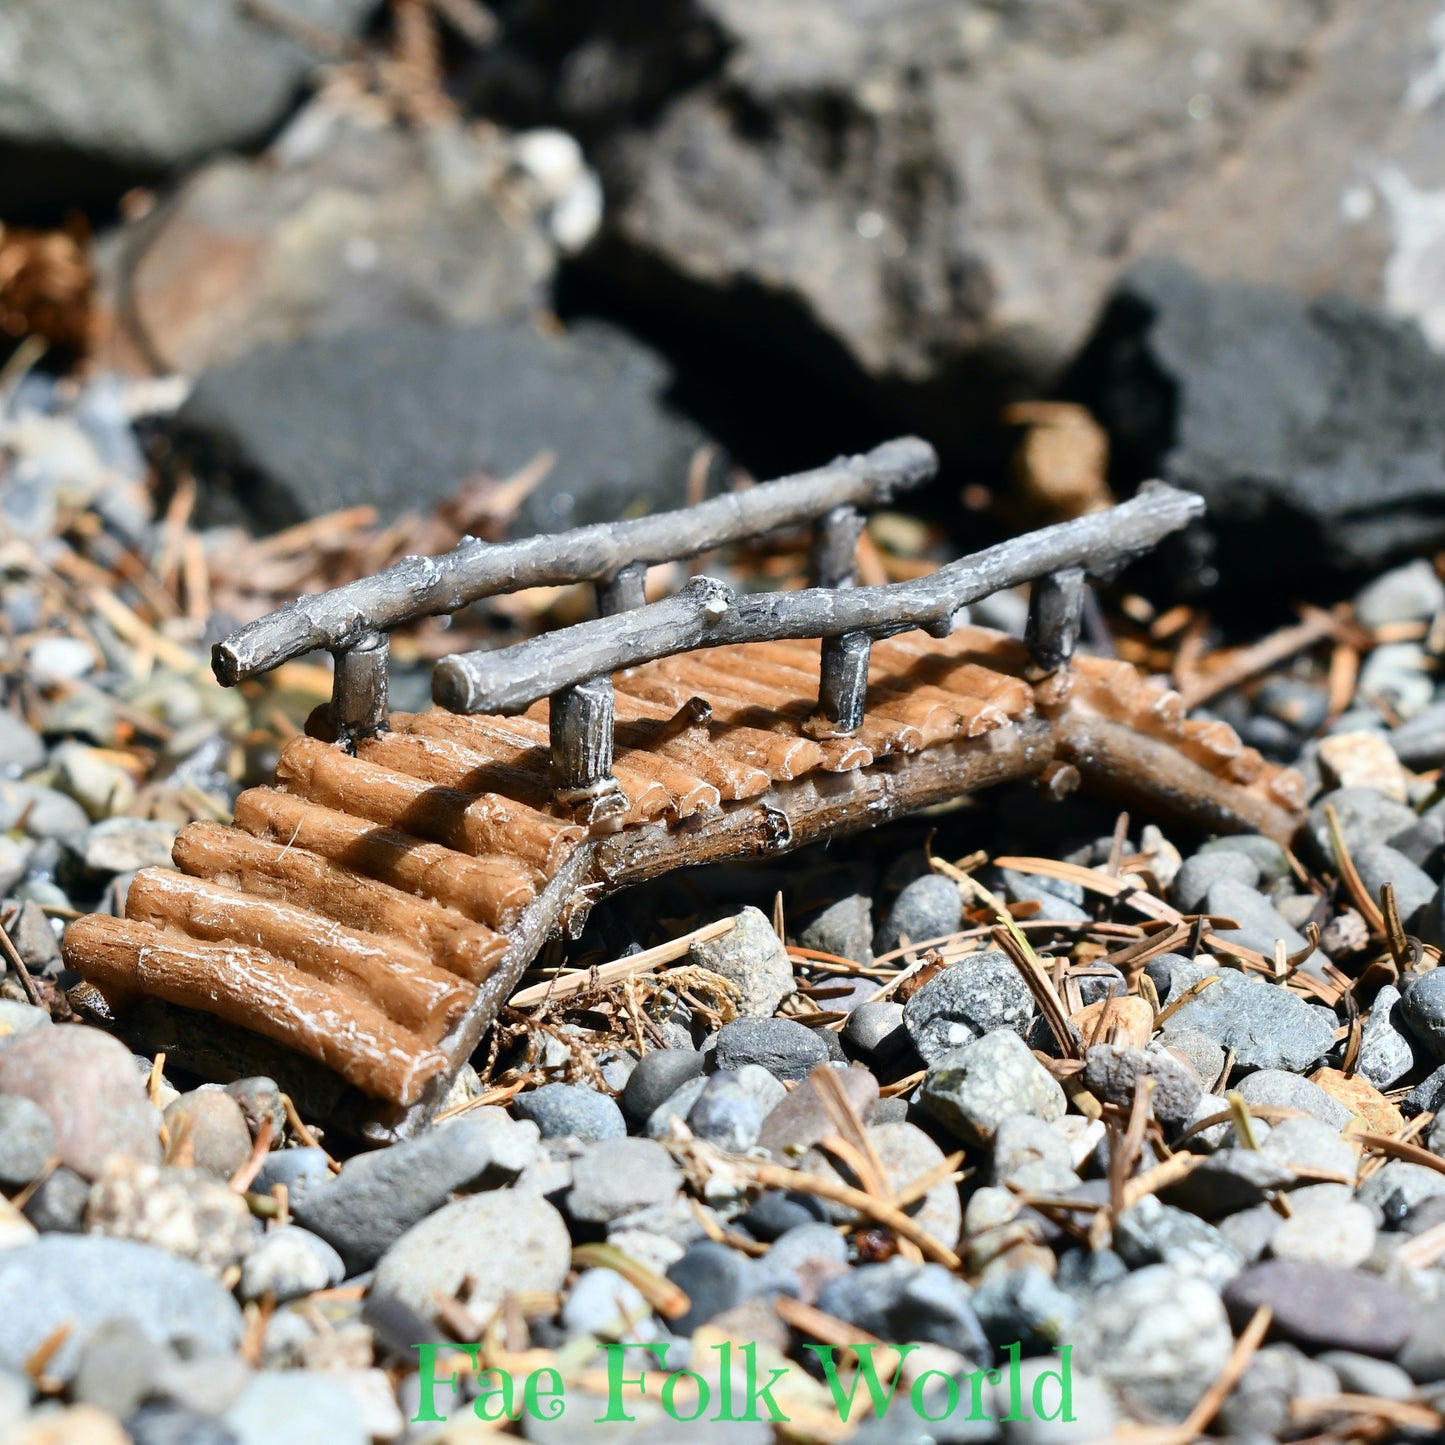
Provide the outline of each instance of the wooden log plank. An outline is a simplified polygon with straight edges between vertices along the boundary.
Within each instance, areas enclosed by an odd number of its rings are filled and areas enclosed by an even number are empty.
[[[437,967],[408,943],[348,929],[289,904],[253,898],[217,883],[166,869],[144,869],[136,875],[127,894],[126,917],[164,930],[168,928],[205,942],[246,944],[290,963],[304,973],[335,986],[379,1009],[386,1017],[432,1044],[438,1041],[475,996],[476,987]]]
[[[404,1106],[416,1103],[429,1080],[446,1068],[445,1056],[356,996],[310,977],[258,948],[236,943],[205,943],[166,934],[143,923],[90,914],[72,923],[63,942],[67,964],[103,991],[138,991],[221,1018],[319,1061],[368,1094]]]
[[[537,871],[513,858],[496,855],[470,857],[414,837],[273,789],[255,788],[242,793],[234,806],[235,826],[254,835],[304,849],[418,897],[437,902],[501,932],[511,927],[537,892]]]
[[[178,836],[172,856],[182,872],[213,880],[249,895],[287,903],[364,932],[404,940],[427,955],[438,967],[476,984],[485,980],[508,950],[507,938],[453,910],[418,898],[298,847],[271,842],[234,828],[201,821],[187,826]]]
[[[312,738],[297,738],[284,749],[275,774],[288,791],[322,805],[451,847],[471,856],[506,853],[550,875],[586,835],[585,830],[498,793],[478,794],[383,767]]]

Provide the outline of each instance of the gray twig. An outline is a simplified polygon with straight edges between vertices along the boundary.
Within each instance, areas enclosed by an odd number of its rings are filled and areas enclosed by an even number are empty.
[[[231,686],[315,649],[339,650],[352,646],[368,633],[385,631],[421,617],[451,613],[480,598],[530,587],[609,579],[630,564],[646,565],[690,557],[751,536],[813,521],[841,506],[865,507],[880,504],[933,476],[938,462],[932,447],[915,437],[887,442],[864,455],[840,459],[822,468],[707,500],[689,509],[494,545],[470,538],[442,557],[409,557],[380,573],[318,595],[303,597],[240,629],[213,648],[212,668],[221,684]]]
[[[1198,496],[1153,483],[1124,505],[1009,540],[917,579],[880,587],[824,588],[738,597],[716,579],[696,578],[678,595],[622,615],[585,622],[496,651],[452,655],[443,659],[434,670],[433,692],[436,702],[456,712],[516,713],[540,698],[588,678],[696,648],[760,641],[837,637],[863,631],[875,639],[917,627],[945,636],[959,610],[974,601],[1016,584],[1076,568],[1089,572],[1112,570],[1144,552],[1203,512],[1204,502]]]

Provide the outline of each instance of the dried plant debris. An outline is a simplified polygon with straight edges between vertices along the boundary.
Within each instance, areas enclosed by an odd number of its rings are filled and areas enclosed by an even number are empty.
[[[0,1420],[20,1438],[154,1439],[162,1428],[283,1442],[312,1420],[330,1441],[441,1437],[482,1410],[542,1416],[557,1398],[601,1440],[614,1377],[647,1375],[614,1403],[671,1439],[707,1389],[706,1420],[718,1414],[729,1363],[755,1387],[755,1438],[909,1440],[937,1431],[953,1387],[991,1416],[1058,1406],[1055,1377],[1067,1369],[1076,1438],[1188,1441],[1202,1432],[1374,1441],[1441,1430],[1445,1160],[1434,1117],[1445,1095],[1445,994],[1441,978],[1445,709],[1436,672],[1445,592],[1428,564],[1384,574],[1346,605],[1269,637],[1226,646],[1205,617],[1128,598],[1106,619],[1114,651],[1179,686],[1197,723],[1224,720],[1255,748],[1299,770],[1307,812],[1293,837],[1198,837],[1139,812],[1107,813],[1045,778],[1050,801],[1016,788],[849,845],[738,874],[715,868],[658,880],[597,910],[578,940],[545,946],[426,1130],[363,1154],[247,1060],[215,1058],[209,1078],[182,1071],[169,1050],[136,1058],[61,964],[59,930],[79,913],[133,901],[163,918],[172,837],[191,822],[219,827],[289,745],[290,769],[325,767],[299,725],[330,687],[326,670],[301,661],[233,694],[216,689],[202,663],[224,597],[230,627],[298,587],[325,587],[504,519],[526,477],[469,491],[451,514],[386,532],[360,517],[248,544],[193,532],[185,486],[154,510],[125,414],[154,398],[50,391],[26,379],[4,421],[0,779],[0,1195]],[[462,623],[479,640],[541,629],[571,604],[550,596],[477,611]],[[459,980],[419,964],[405,994],[417,1030],[445,1018]],[[730,558],[738,580],[805,569],[802,541]],[[336,929],[334,964],[364,969],[363,930]],[[976,1438],[1015,1438],[1017,1425],[977,1421]],[[668,1367],[696,1370],[662,1393]]]

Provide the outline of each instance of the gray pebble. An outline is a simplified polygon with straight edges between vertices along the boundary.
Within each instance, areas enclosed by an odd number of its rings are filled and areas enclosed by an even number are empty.
[[[1445,1175],[1432,1168],[1406,1160],[1391,1160],[1362,1183],[1355,1194],[1359,1202],[1371,1208],[1387,1227],[1393,1228],[1412,1210],[1424,1201],[1445,1193]]]
[[[0,709],[0,773],[15,777],[42,767],[46,760],[46,748],[39,735],[15,713],[7,709]]]
[[[309,1187],[294,1205],[295,1220],[336,1247],[352,1272],[368,1267],[409,1228],[442,1206],[452,1191],[495,1187],[517,1177],[536,1154],[535,1126],[510,1120],[503,1113],[477,1110],[406,1142],[349,1160],[333,1181]]]
[[[170,1140],[186,1139],[192,1152],[195,1167],[226,1181],[248,1161],[253,1144],[241,1107],[231,1095],[220,1089],[202,1088],[179,1096],[167,1106],[163,1117]]]
[[[339,1379],[318,1371],[268,1371],[253,1374],[239,1400],[224,1414],[223,1421],[239,1445],[368,1445],[370,1435],[365,1424],[361,1405]]]
[[[703,1139],[728,1152],[741,1153],[752,1146],[760,1133],[764,1117],[763,1111],[733,1073],[722,1070],[707,1078],[703,1089],[687,1113],[686,1123],[696,1137]]]
[[[796,991],[791,959],[768,918],[756,907],[746,907],[737,914],[734,928],[716,939],[691,945],[691,961],[736,983],[741,990],[740,1011],[745,1018],[770,1018],[783,998]]]
[[[1445,969],[1435,969],[1408,981],[1400,1002],[1399,1011],[1411,1033],[1435,1062],[1445,1062]]]
[[[960,928],[962,919],[962,899],[956,884],[939,874],[928,873],[905,886],[896,899],[885,923],[879,927],[874,943],[877,954],[889,952],[898,947],[904,935],[915,944],[954,933]]]
[[[1333,1045],[1334,1026],[1297,995],[1283,987],[1230,970],[1214,970],[1202,964],[1174,964],[1171,973],[1171,1002],[1192,984],[1214,973],[1218,980],[1181,1005],[1169,1021],[1175,1030],[1190,1029],[1214,1039],[1222,1048],[1235,1050],[1235,1063],[1239,1069],[1304,1071],[1327,1053]]]
[[[1221,1234],[1220,1230],[1191,1212],[1164,1204],[1154,1196],[1147,1196],[1121,1214],[1114,1235],[1114,1249],[1132,1269],[1160,1263],[1201,1279],[1218,1291],[1246,1266],[1245,1256]]]
[[[1343,1391],[1392,1400],[1405,1401],[1414,1398],[1415,1386],[1407,1372],[1394,1363],[1345,1350],[1327,1350],[1318,1356],[1318,1362],[1333,1370]]]
[[[1385,985],[1376,995],[1362,1029],[1360,1049],[1356,1064],[1357,1071],[1379,1090],[1384,1091],[1394,1087],[1415,1068],[1415,1055],[1400,1006],[1401,994],[1394,985]]]
[[[674,1119],[685,1123],[691,1109],[706,1087],[708,1080],[706,1076],[698,1076],[689,1079],[680,1086],[677,1091],[658,1105],[646,1122],[643,1132],[648,1139],[665,1140],[672,1136]]]
[[[217,1419],[180,1405],[151,1401],[125,1419],[125,1429],[134,1445],[237,1445],[237,1436]]]
[[[1282,942],[1288,954],[1293,955],[1308,948],[1307,940],[1280,915],[1270,902],[1254,889],[1226,878],[1211,884],[1206,897],[1205,911],[1213,915],[1233,918],[1240,926],[1236,928],[1214,928],[1215,935],[1224,941],[1253,949],[1268,958],[1274,958],[1277,943]],[[1316,950],[1306,957],[1302,967],[1311,972],[1322,972],[1326,959]]]
[[[970,1297],[970,1304],[991,1343],[1003,1350],[1018,1342],[1029,1351],[1053,1347],[1071,1340],[1079,1309],[1077,1298],[1059,1288],[1048,1274],[1035,1263],[1027,1263],[1011,1268],[996,1268],[988,1272]]]
[[[169,1355],[166,1346],[142,1330],[136,1330],[128,1319],[104,1321],[85,1338],[68,1394],[73,1402],[92,1405],[120,1418],[130,1415],[152,1391]]]
[[[1263,883],[1267,885],[1292,877],[1292,870],[1287,853],[1278,842],[1258,834],[1233,834],[1210,840],[1197,849],[1198,855],[1232,852],[1242,853],[1253,860],[1260,872]]]
[[[1338,1393],[1340,1383],[1331,1369],[1314,1361],[1290,1344],[1271,1344],[1260,1349],[1249,1362],[1239,1382],[1220,1407],[1217,1424],[1233,1439],[1294,1434],[1304,1422],[1290,1410],[1292,1400],[1317,1398]]]
[[[932,1063],[942,1055],[1000,1029],[1010,1029],[1022,1037],[1034,1015],[1034,999],[1020,974],[1004,953],[991,951],[969,955],[941,971],[915,992],[904,1007],[904,1023],[916,1050],[925,1063]]]
[[[968,1046],[950,1051],[930,1065],[920,1091],[920,1102],[937,1120],[968,1143],[990,1144],[1003,1118],[1027,1112],[1049,1121],[1063,1116],[1066,1106],[1063,1090],[1015,1032],[1003,1028]]]
[[[780,1162],[790,1162],[837,1129],[814,1077],[810,1075],[793,1089],[766,1117],[758,1143]],[[861,1066],[833,1070],[834,1077],[864,1124],[871,1121],[879,1101],[879,1085],[875,1076]]]
[[[1296,1214],[1282,1222],[1272,1238],[1270,1248],[1276,1258],[1326,1267],[1351,1268],[1364,1264],[1373,1251],[1377,1233],[1375,1216],[1367,1206],[1351,1200],[1343,1201]]]
[[[60,1166],[47,1176],[24,1207],[24,1214],[39,1232],[73,1234],[82,1231],[90,1189],[89,1183],[69,1168]]]
[[[124,1317],[154,1341],[227,1354],[239,1344],[244,1327],[239,1306],[222,1285],[191,1262],[144,1244],[92,1236],[47,1235],[30,1244],[0,1251],[0,1298],[7,1302],[0,1314],[0,1363],[20,1370],[31,1354],[66,1322],[72,1328],[46,1366],[48,1374],[67,1381],[76,1369],[84,1339],[103,1321]]]
[[[10,1191],[18,1190],[38,1177],[55,1150],[55,1134],[48,1117],[38,1105],[23,1097],[0,1095],[0,1184]]]
[[[285,1185],[292,1205],[312,1185],[325,1184],[331,1177],[326,1154],[321,1148],[304,1147],[292,1149],[275,1150],[267,1155],[251,1187],[254,1193],[269,1194],[277,1184]]]
[[[1225,1147],[1205,1158],[1192,1172],[1167,1191],[1167,1198],[1205,1219],[1214,1220],[1262,1202],[1273,1193],[1290,1187],[1296,1182],[1293,1170],[1281,1161],[1258,1150],[1242,1147]]]
[[[561,1312],[561,1322],[570,1335],[609,1341],[623,1340],[644,1342],[655,1337],[656,1329],[652,1322],[652,1309],[643,1295],[632,1283],[611,1269],[594,1268],[585,1270],[569,1292]]]
[[[627,1131],[621,1110],[610,1097],[588,1086],[579,1084],[553,1083],[518,1095],[512,1102],[512,1110],[517,1116],[536,1124],[543,1138],[574,1136],[586,1140],[594,1140],[624,1137]]]
[[[660,1049],[644,1055],[630,1076],[621,1096],[622,1110],[629,1123],[636,1127],[642,1126],[661,1103],[675,1093],[685,1081],[702,1074],[706,1060],[702,1053],[694,1050]]]
[[[1141,1077],[1154,1085],[1149,1093],[1149,1108],[1160,1123],[1174,1125],[1185,1123],[1193,1117],[1202,1093],[1199,1081],[1190,1070],[1166,1050],[1154,1048],[1147,1050],[1098,1043],[1086,1051],[1085,1086],[1100,1099],[1126,1107],[1131,1106]]]
[[[123,873],[133,872],[145,867],[171,867],[172,849],[178,830],[176,825],[160,821],[123,816],[106,819],[93,825],[89,830],[83,855],[87,867],[98,872]]]
[[[1175,1028],[1171,1019],[1156,1037],[1155,1043],[1186,1062],[1206,1092],[1213,1089],[1223,1071],[1226,1055],[1222,1046],[1207,1035],[1192,1028]]]
[[[57,972],[62,959],[58,936],[41,906],[32,901],[25,901],[6,927],[6,932],[32,975],[52,975]]]
[[[1391,623],[1430,621],[1438,611],[1445,609],[1445,588],[1429,561],[1420,558],[1386,571],[1365,585],[1354,597],[1353,606],[1356,619],[1364,627],[1377,628]]]
[[[1386,798],[1373,787],[1339,788],[1320,797],[1309,810],[1306,827],[1316,862],[1334,870],[1334,857],[1325,810],[1326,804],[1334,807],[1344,840],[1352,855],[1370,843],[1388,843],[1391,837],[1414,824],[1417,817],[1409,807]]]
[[[992,1179],[999,1185],[1010,1183],[1019,1188],[1042,1194],[1064,1193],[1079,1182],[1073,1163],[1069,1142],[1058,1129],[1033,1115],[1019,1114],[1002,1119],[995,1133],[992,1160]]]
[[[706,1238],[691,1245],[679,1260],[668,1269],[666,1277],[684,1291],[689,1301],[689,1308],[683,1316],[670,1322],[674,1333],[685,1337],[708,1321],[739,1304],[767,1285],[764,1274],[755,1261],[723,1244]]]
[[[404,1304],[425,1318],[433,1318],[436,1297],[453,1297],[466,1279],[472,1279],[470,1302],[477,1310],[511,1292],[557,1290],[570,1268],[571,1242],[563,1217],[548,1203],[535,1195],[500,1189],[465,1197],[446,1205],[414,1226],[393,1243],[378,1263],[371,1288],[374,1296]],[[619,1148],[622,1140],[602,1147]]]
[[[844,1039],[863,1054],[881,1059],[894,1058],[900,1049],[909,1042],[904,1025],[904,1007],[890,998],[863,1003],[851,1011],[842,1031]]]
[[[817,1306],[826,1314],[842,1319],[888,1342],[933,1343],[952,1350],[981,1365],[992,1356],[988,1341],[970,1304],[967,1288],[939,1264],[918,1265],[897,1257],[883,1264],[863,1265],[829,1280],[819,1292]]]
[[[1262,1068],[1239,1081],[1238,1091],[1247,1104],[1274,1106],[1301,1110],[1338,1131],[1344,1128],[1352,1116],[1346,1108],[1320,1087],[1297,1074],[1276,1068]]]
[[[714,1057],[717,1069],[737,1070],[747,1064],[759,1064],[781,1080],[800,1080],[829,1057],[829,1050],[816,1031],[787,1018],[741,1018],[723,1026],[718,1032]]]
[[[1074,1360],[1080,1368],[1104,1377],[1115,1389],[1166,1419],[1183,1420],[1219,1372],[1232,1350],[1233,1336],[1220,1296],[1208,1283],[1169,1265],[1153,1265],[1138,1270],[1116,1284],[1108,1285],[1084,1305],[1077,1328]]]
[[[292,1225],[269,1231],[243,1262],[239,1293],[242,1300],[255,1300],[269,1294],[279,1303],[339,1284],[345,1276],[345,1267],[340,1255],[320,1237],[300,1227]]]
[[[1172,890],[1175,904],[1183,912],[1193,914],[1203,910],[1209,889],[1217,882],[1229,880],[1254,889],[1261,880],[1260,868],[1250,856],[1237,850],[1216,850],[1197,853],[1181,866]]]
[[[818,1291],[826,1280],[848,1270],[848,1248],[845,1239],[831,1224],[809,1221],[790,1230],[777,1239],[760,1263],[762,1286],[808,1302],[816,1298]]]
[[[682,1186],[682,1175],[665,1148],[652,1140],[631,1138],[590,1144],[574,1162],[572,1188],[565,1205],[571,1218],[586,1223],[605,1224],[648,1207],[671,1203]]]
[[[1384,884],[1393,884],[1396,907],[1407,930],[1414,931],[1418,919],[1436,892],[1436,884],[1425,871],[1387,843],[1365,844],[1352,854],[1352,859],[1370,897],[1378,902]]]
[[[804,947],[850,959],[864,966],[870,966],[873,958],[872,943],[874,931],[871,900],[865,894],[852,894],[829,905],[816,915],[799,934],[799,941]]]

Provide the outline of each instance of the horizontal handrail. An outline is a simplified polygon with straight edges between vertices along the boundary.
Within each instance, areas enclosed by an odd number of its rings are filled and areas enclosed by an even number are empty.
[[[497,650],[447,655],[433,671],[433,699],[453,712],[515,714],[540,699],[593,678],[683,651],[745,642],[838,637],[860,631],[876,638],[917,627],[946,634],[960,608],[998,591],[1075,567],[1097,576],[1116,570],[1204,512],[1201,497],[1153,482],[1123,505],[1008,540],[913,580],[881,586],[738,595],[717,579],[701,577],[670,598],[624,613],[578,624]]]
[[[286,605],[236,631],[213,648],[212,667],[219,682],[228,687],[314,650],[343,651],[366,639],[422,617],[450,613],[485,597],[529,587],[607,580],[624,567],[680,560],[767,532],[815,521],[837,508],[876,506],[934,476],[938,462],[933,447],[918,438],[905,437],[813,470],[713,498],[687,509],[498,544],[468,538],[450,553],[433,557],[409,557],[380,573]]]

